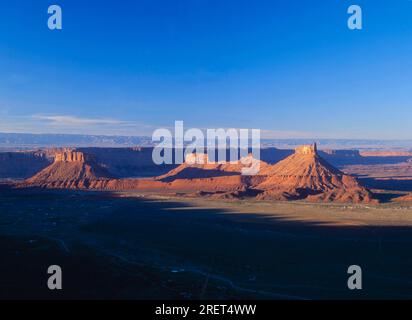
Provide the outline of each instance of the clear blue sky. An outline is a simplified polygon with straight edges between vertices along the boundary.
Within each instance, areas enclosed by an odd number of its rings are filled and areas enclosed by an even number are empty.
[[[154,128],[172,126],[175,120],[184,120],[186,126],[205,128],[226,127],[261,128],[271,137],[412,138],[412,0],[322,0],[303,1],[299,0],[269,1],[253,0],[137,0],[133,1],[15,0],[0,3],[0,131],[17,132],[103,133],[112,134],[150,134]],[[50,4],[60,4],[63,10],[63,31],[50,31],[47,27],[47,9]],[[347,28],[347,8],[353,3],[363,8],[363,31],[352,31]]]

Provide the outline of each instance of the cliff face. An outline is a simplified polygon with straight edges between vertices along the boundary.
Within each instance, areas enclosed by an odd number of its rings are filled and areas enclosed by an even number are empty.
[[[55,156],[54,162],[85,162],[85,156],[83,152],[69,151],[67,150],[60,153],[57,153]]]
[[[295,149],[295,154],[300,155],[316,155],[317,153],[317,146],[315,142],[313,145],[303,145],[296,148]]]

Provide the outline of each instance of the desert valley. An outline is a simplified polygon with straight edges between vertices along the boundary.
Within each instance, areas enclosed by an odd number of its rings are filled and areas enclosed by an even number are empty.
[[[132,313],[143,319],[172,319],[166,310],[184,310],[174,315],[176,319],[217,318],[279,314],[278,303],[288,312],[307,310],[274,300],[351,300],[412,299],[412,153],[411,62],[412,0],[351,3],[343,1],[151,1],[60,1],[2,1],[0,14],[0,300],[135,300]],[[254,311],[246,315],[243,307]]]
[[[1,273],[11,275],[2,281],[0,297],[33,297],[56,298],[226,299],[411,298],[412,266],[408,254],[412,239],[410,232],[412,225],[412,153],[404,151],[319,150],[315,144],[288,149],[267,148],[261,150],[260,172],[253,176],[242,176],[242,168],[253,163],[251,154],[241,161],[211,164],[205,154],[189,154],[182,165],[153,165],[150,147],[120,148],[59,148],[0,152],[0,213],[1,249],[8,258],[0,267]],[[57,295],[42,285],[45,265],[60,264],[65,269],[66,289]],[[353,264],[361,265],[364,273],[365,289],[356,293],[347,289],[347,267]]]
[[[296,200],[315,202],[363,203],[372,204],[406,201],[412,200],[412,152],[405,151],[391,152],[387,151],[361,152],[354,150],[317,150],[317,145],[296,146],[295,150],[268,148],[261,150],[261,159],[258,164],[259,170],[257,174],[252,176],[242,175],[242,169],[252,165],[253,157],[251,153],[245,158],[230,162],[210,162],[206,154],[188,154],[183,165],[156,165],[152,159],[152,147],[122,148],[60,148],[31,151],[0,152],[0,179],[17,188],[40,187],[38,188],[107,191],[141,191],[199,197],[207,197],[227,199]]]

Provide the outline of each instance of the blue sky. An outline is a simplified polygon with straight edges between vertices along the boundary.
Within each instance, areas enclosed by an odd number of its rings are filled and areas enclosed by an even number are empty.
[[[412,0],[347,1],[343,0],[304,1],[188,0],[85,1],[71,0],[17,0],[0,3],[0,132],[120,134],[150,134],[157,127],[172,127],[175,120],[184,120],[186,127],[213,128],[261,128],[267,137],[364,138],[412,139]],[[61,5],[63,12],[63,31],[50,31],[47,27],[47,7],[52,4]],[[347,28],[347,8],[353,3],[363,8],[363,30],[352,31]]]

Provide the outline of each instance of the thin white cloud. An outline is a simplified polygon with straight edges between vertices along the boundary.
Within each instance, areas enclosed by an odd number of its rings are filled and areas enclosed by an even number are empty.
[[[52,124],[63,125],[75,126],[94,125],[118,125],[127,123],[128,122],[112,119],[90,118],[83,118],[71,116],[61,115],[45,116],[47,115],[33,115],[32,118],[36,120],[51,122]]]
[[[9,114],[10,108],[0,103],[0,132],[19,133],[35,133],[42,134],[46,133],[61,134],[109,135],[134,136],[151,136],[155,130],[163,126],[159,125],[147,124],[136,121],[126,121],[117,119],[103,118],[86,118],[68,115],[48,115],[40,114],[25,116],[13,116]],[[386,132],[382,132],[379,136],[370,132],[340,131],[335,130],[328,133],[286,130],[273,130],[261,129],[261,139],[361,139],[400,139],[398,134]],[[166,126],[162,127],[174,131],[174,122]],[[184,122],[184,130],[193,127]],[[199,128],[205,133],[207,128]],[[407,132],[403,136],[407,139]]]
[[[51,115],[38,114],[27,116],[15,116],[5,115],[0,117],[0,132],[29,133],[34,133],[43,134],[47,133],[56,134],[67,134],[112,135],[150,136],[156,128],[152,126],[136,121],[126,121],[117,119],[103,118],[86,118],[68,115]]]

